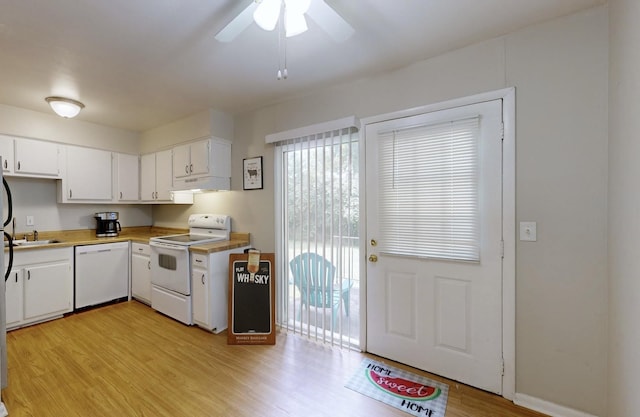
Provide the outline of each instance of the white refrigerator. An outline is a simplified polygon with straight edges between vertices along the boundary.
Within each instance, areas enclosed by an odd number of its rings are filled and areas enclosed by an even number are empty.
[[[7,357],[6,334],[6,280],[10,273],[13,261],[13,249],[10,235],[3,229],[10,223],[13,216],[12,209],[12,198],[8,184],[2,176],[2,172],[0,169],[0,174],[5,192],[0,201],[0,213],[3,213],[2,218],[4,218],[6,212],[6,218],[1,225],[0,229],[2,230],[4,237],[8,242],[8,264],[5,266],[5,256],[0,256],[0,270],[4,275],[0,281],[0,388],[5,388],[7,385]],[[0,393],[0,417],[8,416],[7,411],[1,398],[1,390]],[[2,159],[0,155],[0,166],[2,166]]]

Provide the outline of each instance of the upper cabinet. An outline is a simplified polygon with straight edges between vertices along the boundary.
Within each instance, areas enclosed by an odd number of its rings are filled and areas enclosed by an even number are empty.
[[[166,150],[148,154],[142,155],[140,161],[140,198],[142,202],[162,203],[193,204],[193,193],[181,193],[171,191],[172,187],[172,150]]]
[[[166,172],[171,172],[171,151],[161,151],[141,156],[140,181],[140,192],[142,201],[160,202],[161,201],[170,201],[170,189],[171,187],[170,176],[168,184]]]
[[[61,145],[51,142],[31,139],[0,135],[0,157],[2,157],[2,170],[4,175],[11,176],[18,176],[56,179],[61,177]]]
[[[173,147],[173,190],[203,189],[220,190],[229,190],[231,173],[231,144],[226,140],[211,138]]]
[[[13,175],[20,176],[36,177],[55,178],[60,178],[60,159],[61,145],[53,142],[22,138],[14,139],[14,164]]]
[[[210,166],[210,140],[204,140],[185,145],[181,145],[173,148],[173,174],[175,179],[178,179],[192,176],[205,175],[209,174]]]
[[[4,175],[9,175],[13,174],[14,166],[14,138],[9,136],[4,135],[0,135],[0,153],[2,169]]]
[[[116,170],[116,200],[122,202],[138,202],[140,197],[139,186],[139,159],[138,155],[125,154],[121,153],[115,154]]]
[[[113,199],[112,180],[112,152],[96,149],[73,146],[66,146],[66,167],[65,174],[59,186],[59,201],[64,203],[67,202],[111,202]]]

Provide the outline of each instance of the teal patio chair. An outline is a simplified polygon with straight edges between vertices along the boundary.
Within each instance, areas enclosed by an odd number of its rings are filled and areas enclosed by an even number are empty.
[[[335,329],[338,314],[341,312],[341,303],[344,302],[346,316],[349,316],[349,295],[351,284],[348,280],[342,280],[338,283],[334,281],[336,267],[329,261],[320,255],[315,253],[302,253],[290,261],[290,267],[293,277],[294,284],[301,294],[301,299],[297,316],[301,317],[303,306],[309,306],[319,308],[332,308],[332,321],[333,329]]]

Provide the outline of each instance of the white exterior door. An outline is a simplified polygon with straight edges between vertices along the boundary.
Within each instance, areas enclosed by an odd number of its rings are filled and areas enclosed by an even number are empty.
[[[367,351],[495,393],[502,393],[502,100],[487,102],[367,125],[366,130],[367,326]],[[447,125],[470,120],[475,141],[460,146],[455,132],[449,137],[442,132]],[[445,179],[467,170],[468,185]],[[471,154],[462,149],[472,145]],[[456,226],[441,218],[449,218]],[[412,142],[403,142],[408,136]]]

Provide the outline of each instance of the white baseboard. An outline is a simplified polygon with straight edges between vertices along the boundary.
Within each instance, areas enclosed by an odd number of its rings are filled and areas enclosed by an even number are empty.
[[[540,399],[524,394],[516,393],[513,400],[514,404],[555,417],[598,417],[593,415],[576,410]]]

